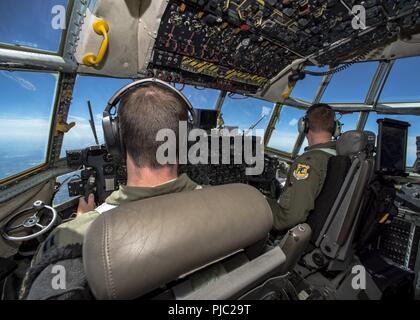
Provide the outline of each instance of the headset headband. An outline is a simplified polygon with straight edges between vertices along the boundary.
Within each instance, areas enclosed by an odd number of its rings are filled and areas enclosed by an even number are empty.
[[[298,129],[299,133],[303,133],[307,134],[309,130],[309,115],[315,110],[319,108],[325,108],[334,111],[332,107],[330,105],[321,103],[319,104],[315,104],[308,108],[304,116],[299,120],[298,125]],[[334,138],[338,138],[341,134],[342,126],[341,122],[334,117],[334,127],[332,131],[332,134]]]
[[[108,102],[103,114],[103,117],[110,116],[111,114],[111,109],[115,107],[120,101],[125,94],[134,89],[151,84],[158,85],[174,93],[178,96],[184,101],[186,105],[192,121],[194,121],[194,113],[192,105],[182,92],[177,89],[169,84],[161,80],[154,78],[150,78],[146,79],[138,80],[122,88],[112,96]]]
[[[318,103],[320,104],[315,104],[311,106],[307,109],[306,114],[307,116],[315,110],[319,108],[324,108],[334,111],[330,105],[326,104]]]
[[[182,92],[165,82],[154,78],[147,78],[149,79],[138,80],[122,88],[110,98],[103,113],[103,120],[102,120],[105,142],[108,148],[108,150],[115,159],[122,159],[125,153],[124,142],[121,135],[121,131],[119,125],[119,118],[117,113],[111,115],[111,110],[121,101],[122,97],[130,91],[138,88],[152,84],[157,85],[173,93],[182,100],[184,101],[188,114],[188,122],[190,128],[194,126],[195,120],[195,114],[192,105]]]

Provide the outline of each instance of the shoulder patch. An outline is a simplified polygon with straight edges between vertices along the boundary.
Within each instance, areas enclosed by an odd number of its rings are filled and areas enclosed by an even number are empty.
[[[298,163],[297,167],[296,168],[293,173],[293,176],[298,180],[304,180],[308,178],[309,176],[309,174],[310,166],[305,164]]]

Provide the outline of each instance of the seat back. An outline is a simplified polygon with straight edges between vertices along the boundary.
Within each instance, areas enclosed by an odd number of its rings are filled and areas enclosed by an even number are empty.
[[[131,299],[139,297],[195,271],[249,247],[265,238],[272,227],[272,214],[269,206],[263,195],[256,189],[247,185],[234,184],[172,194],[130,203],[112,210],[98,217],[91,225],[84,240],[83,252],[85,272],[90,286],[97,299]],[[283,261],[280,256],[277,263]]]
[[[338,193],[336,193],[332,207],[329,211],[320,213],[321,221],[314,223],[317,216],[313,216],[312,224],[314,224],[317,232],[313,238],[313,244],[318,249],[311,251],[317,255],[315,265],[321,265],[329,259],[333,259],[343,262],[349,258],[351,252],[353,239],[361,206],[361,202],[369,181],[372,175],[374,164],[371,152],[375,137],[372,132],[350,131],[343,134],[337,143],[337,152],[339,157],[347,157],[352,162],[346,173]],[[340,177],[335,177],[331,178],[330,174],[336,174],[336,172],[328,172],[326,182],[341,181],[344,175],[341,173]],[[306,256],[306,261],[312,264],[310,257]],[[328,259],[319,259],[321,254]]]
[[[321,232],[322,238],[318,238],[316,244],[320,246],[322,252],[327,256],[334,259],[335,258],[341,261],[345,261],[350,251],[355,229],[360,211],[363,194],[366,192],[367,186],[373,170],[373,162],[368,159],[362,159],[358,158],[353,162],[355,170],[349,173],[349,180],[344,183],[337,202],[335,204],[334,213],[329,220],[329,224],[325,226],[324,231]]]
[[[315,202],[314,208],[308,218],[307,222],[312,230],[312,242],[314,243],[319,236],[324,226],[330,212],[345,180],[348,171],[351,165],[351,161],[348,156],[339,155],[330,157],[327,169],[327,175],[322,189]]]

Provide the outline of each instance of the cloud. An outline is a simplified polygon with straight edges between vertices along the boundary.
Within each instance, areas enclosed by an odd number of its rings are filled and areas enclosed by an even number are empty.
[[[245,109],[244,110],[240,110],[248,117],[251,117],[252,115],[253,114],[249,111]]]
[[[271,113],[271,111],[272,109],[268,107],[263,106],[262,109],[261,113],[261,117],[265,116],[269,116]]]
[[[295,132],[282,132],[280,133],[276,131],[274,131],[268,145],[273,148],[280,150],[282,150],[287,152],[291,152],[295,144],[297,137],[297,133]]]
[[[31,142],[35,140],[39,141],[40,139],[44,139],[48,138],[50,125],[49,121],[45,119],[26,119],[4,118],[0,118],[0,122],[2,123],[1,130],[4,134],[0,135],[0,143],[11,143],[14,141],[26,141]]]
[[[83,121],[76,122],[76,126],[66,133],[64,137],[62,151],[62,155],[65,155],[66,150],[86,148],[86,147],[91,146],[95,144],[94,136],[90,125],[87,119],[83,119]],[[98,137],[100,143],[104,143],[103,132],[102,127],[100,122],[95,121],[95,126]]]
[[[288,124],[290,125],[288,126],[292,126],[295,127],[298,123],[299,120],[297,118],[293,118]]]
[[[0,122],[2,123],[1,132],[5,134],[0,135],[0,148],[9,147],[15,144],[33,146],[31,145],[47,144],[50,130],[50,121],[46,119],[30,119],[0,118]],[[81,119],[84,121],[77,121],[75,127],[65,134],[64,139],[64,149],[72,149],[83,148],[95,144],[92,131],[89,123],[87,120]],[[103,131],[99,123],[95,123],[99,140],[103,143]]]
[[[70,115],[69,114],[68,119],[69,121],[84,122],[85,122],[87,121],[88,120],[82,117]]]
[[[0,73],[5,77],[16,82],[22,87],[27,90],[32,91],[36,91],[37,89],[35,85],[29,81],[12,73],[12,72],[1,71]]]
[[[38,44],[32,42],[26,41],[17,40],[13,40],[13,43],[15,43],[20,46],[32,48],[38,48]]]
[[[85,117],[69,115],[68,122],[75,121],[77,125],[67,133],[64,138],[63,149],[75,149],[87,147],[95,144],[93,133],[89,122],[88,115]],[[103,143],[102,115],[98,113],[99,114],[94,114],[94,120],[95,126],[99,141]]]

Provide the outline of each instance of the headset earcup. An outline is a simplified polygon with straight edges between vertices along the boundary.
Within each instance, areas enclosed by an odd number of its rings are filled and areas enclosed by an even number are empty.
[[[307,131],[307,122],[306,117],[301,117],[298,122],[298,130],[299,134],[305,133],[306,135]]]
[[[121,157],[121,139],[119,129],[118,118],[112,119],[111,116],[105,116],[103,119],[103,127],[105,144],[107,145],[108,151],[112,156],[116,159]]]
[[[124,148],[121,132],[119,124],[119,119],[117,116],[112,122],[112,130],[114,138],[115,144],[114,143],[112,154],[110,150],[110,152],[116,160],[118,157],[121,161],[125,156],[125,154],[123,150]]]
[[[109,153],[116,159],[124,160],[126,156],[126,150],[120,130],[118,117],[112,118],[111,114],[111,110],[117,106],[121,100],[122,96],[132,89],[151,84],[159,85],[178,95],[181,100],[185,103],[190,119],[188,119],[188,131],[194,128],[196,120],[195,118],[194,109],[189,100],[179,90],[167,83],[157,79],[152,78],[148,79],[144,79],[136,81],[122,88],[110,98],[104,111],[103,124],[103,128],[105,140]]]
[[[126,154],[125,145],[124,140],[123,142],[122,134],[119,123],[119,118],[116,118],[114,124],[115,126],[114,131],[117,137],[118,141],[118,152],[121,159],[125,161]]]
[[[342,124],[339,120],[335,120],[335,126],[333,134],[333,137],[336,138],[340,137],[342,133]]]
[[[112,123],[113,120],[112,119],[110,115],[108,115],[103,117],[102,124],[104,136],[105,144],[107,145],[108,149],[114,145],[115,145],[115,138],[113,134]]]

